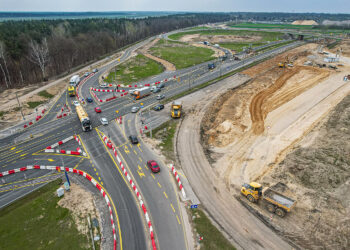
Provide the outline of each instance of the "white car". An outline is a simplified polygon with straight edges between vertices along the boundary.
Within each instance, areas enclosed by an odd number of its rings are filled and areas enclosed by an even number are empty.
[[[100,120],[102,125],[108,125],[108,121],[107,118],[102,117]]]
[[[99,86],[102,88],[107,88],[109,86],[105,83],[104,83]]]
[[[90,75],[90,72],[86,72],[84,75],[84,77],[86,77]]]
[[[74,106],[80,106],[80,103],[77,101],[73,101]]]
[[[134,113],[139,112],[137,111],[141,108],[134,106],[136,107],[132,107],[131,112]]]

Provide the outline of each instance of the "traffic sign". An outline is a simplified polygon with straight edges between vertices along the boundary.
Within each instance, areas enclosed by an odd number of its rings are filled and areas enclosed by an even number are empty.
[[[114,111],[118,114],[119,112],[119,110]]]
[[[140,103],[140,105],[143,105],[143,103]]]
[[[196,205],[191,205],[191,209],[198,208],[198,207],[197,203]]]
[[[142,108],[145,106],[141,105],[141,109]]]

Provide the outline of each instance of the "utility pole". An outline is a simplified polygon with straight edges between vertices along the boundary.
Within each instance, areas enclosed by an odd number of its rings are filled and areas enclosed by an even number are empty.
[[[23,114],[22,108],[19,101],[18,95],[16,92],[16,96],[17,100],[20,110],[23,120],[25,120],[25,118]]]

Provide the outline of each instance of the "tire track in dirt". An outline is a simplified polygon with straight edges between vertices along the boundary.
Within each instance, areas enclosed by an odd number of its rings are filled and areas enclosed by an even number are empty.
[[[264,107],[263,106],[267,99],[268,99],[278,90],[285,84],[287,80],[298,72],[299,72],[300,68],[301,67],[296,67],[292,69],[287,69],[286,68],[287,72],[281,75],[275,82],[275,83],[268,88],[260,92],[256,95],[253,98],[250,105],[249,109],[251,117],[252,123],[252,128],[251,128],[254,134],[258,135],[263,133],[264,131],[264,120],[269,112],[266,112],[266,108]]]

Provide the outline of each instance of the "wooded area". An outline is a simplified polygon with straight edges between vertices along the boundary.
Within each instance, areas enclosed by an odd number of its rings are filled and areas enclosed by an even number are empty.
[[[139,19],[112,19],[108,18],[78,19],[35,20],[27,21],[8,21],[0,23],[0,91],[10,88],[17,88],[22,86],[47,80],[63,73],[70,72],[76,67],[98,59],[129,44],[131,44],[147,37],[176,29],[212,22],[216,22],[227,21],[233,18],[232,14],[214,13],[204,13],[202,14],[182,14],[158,17],[151,17]]]

